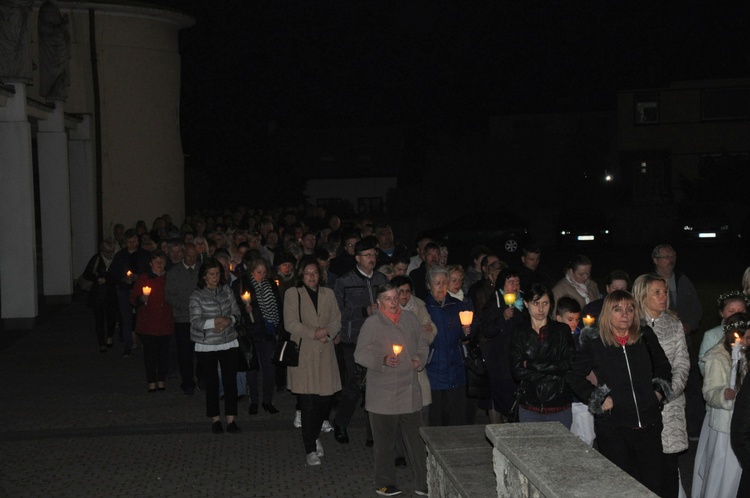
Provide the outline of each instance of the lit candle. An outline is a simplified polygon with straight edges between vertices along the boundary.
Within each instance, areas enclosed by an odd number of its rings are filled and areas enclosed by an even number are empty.
[[[735,341],[732,346],[732,368],[731,372],[729,385],[728,387],[734,390],[736,386],[737,367],[741,356],[741,351],[742,345],[740,341],[740,337],[739,333],[735,332]]]
[[[402,351],[403,350],[403,346],[402,345],[394,344],[392,347],[395,355],[399,355]]]
[[[460,321],[463,327],[464,326],[469,326],[472,324],[473,320],[473,311],[460,311],[459,313]]]
[[[129,269],[126,273],[126,277],[128,277],[128,278],[132,276],[132,273]]]
[[[247,290],[240,296],[247,307],[250,303],[251,299],[251,293]],[[254,317],[252,312],[251,310],[248,314],[252,323],[255,323]]]
[[[275,279],[276,286],[279,287],[280,287],[280,281],[279,279]]]
[[[595,318],[589,315],[587,315],[582,319],[584,326],[588,327],[592,326],[595,322]]]
[[[150,296],[151,291],[152,291],[151,287],[147,286],[142,287],[143,295],[147,297]]]
[[[504,301],[506,305],[511,306],[515,303],[516,299],[516,294],[514,293],[505,293],[504,296]]]
[[[229,265],[229,269],[231,273],[232,272],[234,271],[234,266],[231,262]]]

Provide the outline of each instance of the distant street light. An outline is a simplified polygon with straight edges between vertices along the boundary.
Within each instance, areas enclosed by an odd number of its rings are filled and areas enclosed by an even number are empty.
[[[609,172],[605,171],[605,178],[604,176],[605,181],[609,182],[613,180],[613,177]]]

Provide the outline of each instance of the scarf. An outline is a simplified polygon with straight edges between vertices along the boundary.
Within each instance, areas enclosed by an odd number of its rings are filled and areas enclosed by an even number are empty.
[[[453,293],[449,291],[448,294],[462,302],[464,301],[464,293],[462,289],[460,289],[457,293]]]
[[[278,325],[280,321],[280,317],[275,297],[270,283],[268,280],[264,279],[259,282],[252,278],[249,279],[254,289],[256,298],[260,306],[261,313],[264,319],[276,325]]]
[[[571,276],[570,269],[565,276],[566,280],[571,284],[579,295],[584,299],[586,304],[590,303],[590,298],[588,292],[587,286],[584,284],[580,284],[574,281]]]
[[[388,312],[384,309],[380,309],[381,312],[390,320],[395,324],[398,324],[400,319],[401,313],[401,307],[397,308],[397,312],[392,314]]]

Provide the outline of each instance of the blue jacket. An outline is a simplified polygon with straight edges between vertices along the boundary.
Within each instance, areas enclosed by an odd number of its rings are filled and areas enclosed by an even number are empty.
[[[465,335],[459,319],[459,312],[469,310],[468,305],[447,294],[442,305],[436,301],[432,294],[428,293],[426,300],[426,307],[431,318],[437,328],[437,333],[433,342],[430,347],[430,359],[426,369],[432,390],[445,390],[463,386],[466,382],[465,368],[463,360],[462,347],[462,340],[467,340],[471,337]]]

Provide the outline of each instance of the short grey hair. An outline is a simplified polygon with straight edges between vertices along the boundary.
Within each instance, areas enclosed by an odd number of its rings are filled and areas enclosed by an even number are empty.
[[[430,268],[427,272],[425,276],[426,284],[428,289],[431,288],[432,283],[435,277],[441,274],[445,275],[447,280],[449,277],[449,273],[446,267],[439,265],[435,265]]]
[[[652,259],[656,259],[660,254],[661,249],[666,249],[670,250],[676,254],[676,252],[671,245],[667,244],[658,244],[653,250],[651,256]]]

